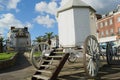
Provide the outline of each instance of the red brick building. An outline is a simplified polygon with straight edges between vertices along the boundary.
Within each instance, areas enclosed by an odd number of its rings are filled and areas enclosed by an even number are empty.
[[[98,35],[99,39],[106,38],[107,40],[107,37],[111,37],[115,36],[117,41],[118,40],[120,39],[120,5],[118,5],[117,9],[108,13],[109,14],[102,15],[102,18],[97,20],[98,31]]]

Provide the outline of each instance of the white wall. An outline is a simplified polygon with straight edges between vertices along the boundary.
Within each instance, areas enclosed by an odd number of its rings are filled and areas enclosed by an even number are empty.
[[[57,47],[59,46],[59,42],[58,39],[54,38],[52,38],[51,41],[51,47],[54,47],[52,48]]]
[[[32,44],[30,43],[31,40],[30,40],[30,36],[28,36],[28,38],[27,37],[23,38],[21,37],[21,38],[18,38],[16,39],[16,46],[15,47],[27,47],[30,46]],[[29,34],[28,34],[29,35]]]
[[[71,10],[68,10],[64,12],[59,13],[58,18],[58,24],[59,38],[59,44],[63,46],[64,47],[69,47],[73,46],[74,48],[75,42],[75,34],[74,23],[73,10],[74,9],[69,9]]]
[[[96,16],[95,13],[92,11],[90,11],[90,27],[91,31],[90,29],[92,35],[96,36],[96,38],[98,38],[97,31]]]
[[[76,46],[83,45],[84,42],[87,36],[90,35],[90,22],[89,13],[89,9],[87,8],[75,8],[74,11],[74,20],[75,34],[75,44]]]
[[[17,38],[15,37],[16,33],[10,32],[8,34],[8,38],[10,41],[10,43],[7,43],[7,46],[10,47],[16,47],[14,48],[24,47],[22,48],[26,47],[26,48],[31,46],[31,41],[30,34],[28,33],[25,34],[29,36],[28,37],[22,38],[23,37]]]
[[[74,47],[78,46],[83,45],[84,42],[87,36],[91,34],[91,33],[94,34],[95,30],[91,29],[91,25],[93,27],[94,24],[95,26],[95,24],[94,20],[91,21],[90,18],[91,20],[90,16],[90,12],[89,8],[73,8],[75,9],[70,9],[63,12],[60,12],[58,15],[58,21],[59,37],[59,41],[60,45],[62,45],[64,47]],[[91,22],[93,23],[91,24],[90,22]]]

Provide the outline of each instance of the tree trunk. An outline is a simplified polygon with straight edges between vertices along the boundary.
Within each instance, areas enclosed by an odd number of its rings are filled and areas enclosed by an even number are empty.
[[[3,44],[4,43],[0,42],[0,53],[4,52],[3,51]]]
[[[48,43],[50,46],[51,44],[51,40],[49,38]]]

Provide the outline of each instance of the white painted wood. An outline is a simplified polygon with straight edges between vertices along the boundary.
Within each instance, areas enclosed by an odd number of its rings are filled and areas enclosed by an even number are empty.
[[[89,10],[88,8],[82,9],[84,8],[75,8],[74,11],[74,22],[75,36],[75,46],[82,45],[83,45],[84,42],[87,36],[90,35],[90,23]]]
[[[59,44],[63,47],[74,47],[83,45],[84,42],[87,36],[91,34],[97,36],[96,33],[96,23],[95,10],[91,7],[82,1],[80,0],[70,0],[66,1],[65,5],[61,6],[59,10],[58,11],[57,18],[58,16],[58,27],[59,31],[58,29],[59,33]]]
[[[91,32],[90,33],[96,37],[98,39],[97,26],[97,22],[96,24],[97,20],[96,15],[94,11],[90,10],[89,14],[90,12],[90,20],[89,18],[90,22],[90,30]]]
[[[58,23],[59,37],[59,44],[63,46],[64,47],[69,47],[73,46],[74,48],[75,42],[75,37],[74,24],[73,10],[74,9],[69,9],[71,10],[68,10],[64,12],[59,13],[58,19]]]

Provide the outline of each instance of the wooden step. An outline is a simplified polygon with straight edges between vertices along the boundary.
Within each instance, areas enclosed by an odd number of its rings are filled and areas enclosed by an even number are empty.
[[[51,62],[51,60],[43,60],[43,62]]]
[[[39,71],[38,69],[34,75],[33,75],[31,80],[57,80],[58,75],[63,67],[69,56],[69,53],[66,54],[62,56],[58,55],[50,56],[46,56],[48,57],[44,59],[48,59],[51,58],[54,60],[44,60],[42,61],[46,61],[48,62],[43,62],[42,65],[40,65]],[[49,61],[53,61],[51,65],[49,62]],[[58,61],[60,62],[55,62]]]
[[[62,51],[64,49],[62,48],[57,48],[56,50]]]
[[[41,75],[34,75],[32,76],[38,79],[47,80],[49,80],[49,77]]]
[[[43,60],[43,62],[56,62],[61,60],[52,59],[50,60]]]
[[[62,58],[64,56],[46,56],[49,58]]]
[[[64,52],[54,52],[52,53],[60,54],[64,54]]]
[[[51,65],[47,64],[48,65],[41,65],[41,67],[57,67],[55,65]]]
[[[37,70],[37,72],[46,73],[52,74],[52,72],[48,70]]]

